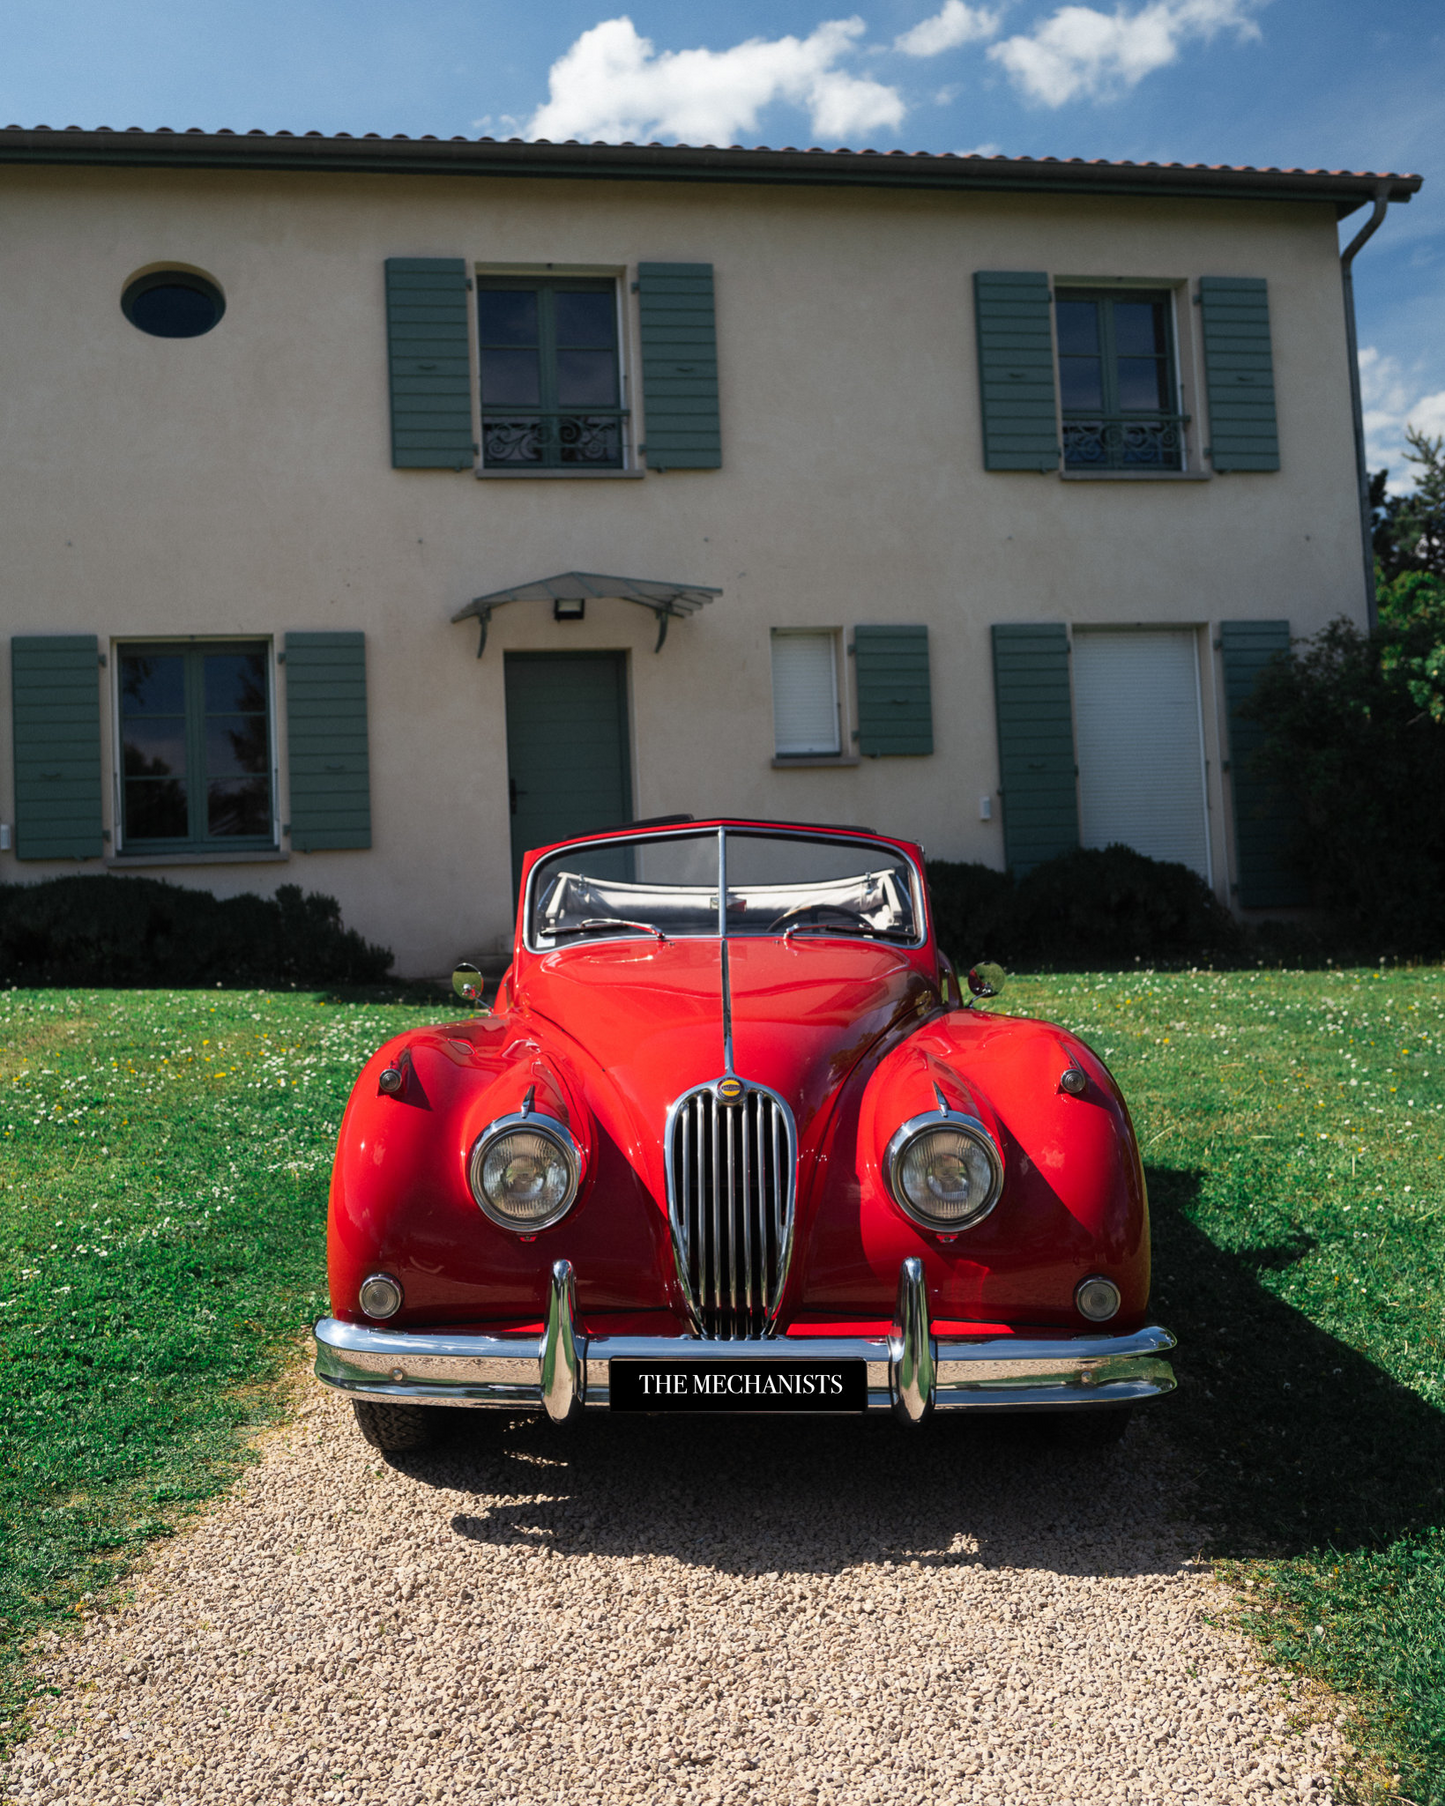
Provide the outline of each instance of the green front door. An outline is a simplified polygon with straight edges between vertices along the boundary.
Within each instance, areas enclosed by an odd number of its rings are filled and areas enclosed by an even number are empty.
[[[523,855],[530,849],[629,821],[633,813],[627,725],[625,654],[597,653],[508,653],[505,659],[505,680],[513,887],[517,891]]]

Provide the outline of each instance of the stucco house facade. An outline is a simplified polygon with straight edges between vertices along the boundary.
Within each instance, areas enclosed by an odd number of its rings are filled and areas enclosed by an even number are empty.
[[[1192,865],[1236,908],[1292,901],[1229,714],[1275,647],[1367,608],[1337,220],[1373,200],[1408,200],[1419,178],[866,153],[14,129],[0,132],[0,499],[4,525],[0,882],[129,870],[227,893],[293,882],[337,896],[348,923],[396,948],[398,971],[421,975],[494,950],[510,935],[515,862],[524,846],[628,819],[721,812],[865,824],[922,840],[931,856],[1026,868],[1071,845],[1121,841]]]

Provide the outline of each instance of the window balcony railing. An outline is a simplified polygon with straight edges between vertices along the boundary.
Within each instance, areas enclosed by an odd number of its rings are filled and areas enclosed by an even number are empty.
[[[625,461],[628,409],[550,410],[482,407],[482,442],[484,467],[621,468]]]
[[[1191,419],[1188,415],[1079,413],[1065,412],[1062,420],[1065,469],[1143,469],[1180,470],[1183,466],[1184,429]]]

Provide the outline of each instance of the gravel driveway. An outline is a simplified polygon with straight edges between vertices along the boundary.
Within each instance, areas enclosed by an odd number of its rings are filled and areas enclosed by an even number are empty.
[[[189,1535],[161,1548],[126,1611],[97,1618],[44,1659],[59,1688],[5,1773],[5,1798],[33,1802],[428,1802],[585,1806],[592,1802],[1000,1802],[1327,1800],[1339,1733],[1290,1731],[1279,1688],[1257,1670],[1245,1641],[1205,1623],[1229,1601],[1195,1565],[1171,1517],[1170,1465],[1156,1426],[1136,1421],[1121,1449],[1101,1460],[1056,1451],[1030,1426],[944,1421],[910,1437],[888,1422],[595,1419],[569,1433],[474,1412],[443,1451],[385,1461],[364,1445],[339,1401],[309,1395],[300,1421],[268,1442],[261,1465]]]

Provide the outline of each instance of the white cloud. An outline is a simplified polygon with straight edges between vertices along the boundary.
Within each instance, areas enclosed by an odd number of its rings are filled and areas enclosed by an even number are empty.
[[[1414,467],[1408,462],[1404,434],[1407,424],[1431,436],[1445,434],[1445,389],[1422,395],[1398,360],[1370,346],[1360,348],[1359,362],[1368,467],[1372,471],[1387,467],[1390,474],[1389,489],[1397,494],[1414,488]]]
[[[941,11],[900,35],[893,44],[895,50],[914,57],[931,57],[962,45],[992,36],[998,28],[1000,12],[967,5],[963,0],[946,0]]]
[[[1177,60],[1181,45],[1192,39],[1210,40],[1221,31],[1231,30],[1242,40],[1260,36],[1251,14],[1259,0],[1153,0],[1132,13],[1119,6],[1111,15],[1084,5],[1063,5],[1027,35],[1017,35],[992,46],[987,54],[999,62],[1026,96],[1054,108],[1079,98],[1111,99],[1129,91],[1146,76]]]
[[[656,51],[652,41],[639,35],[629,17],[605,20],[582,34],[553,65],[549,77],[550,98],[529,121],[528,135],[558,141],[570,138],[610,141],[668,139],[723,145],[756,130],[760,111],[779,100],[807,108],[815,135],[835,139],[902,124],[906,105],[896,89],[838,68],[866,28],[860,17],[822,22],[807,38],[752,39],[724,50]]]

